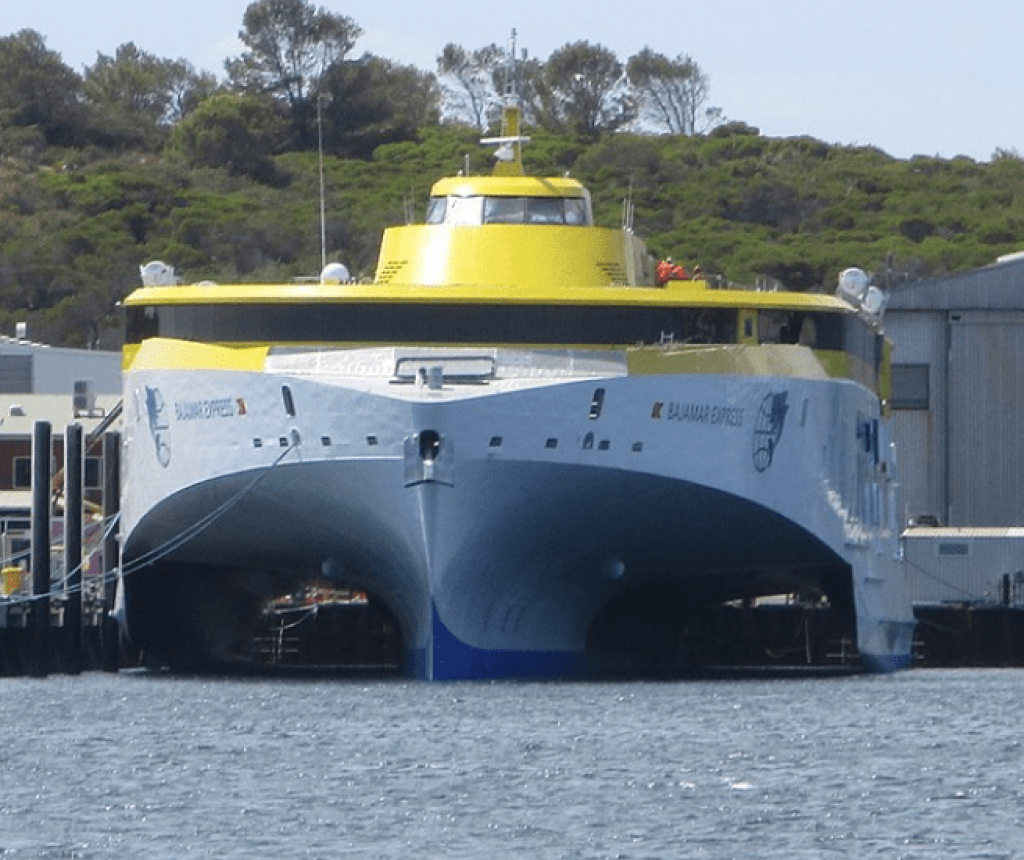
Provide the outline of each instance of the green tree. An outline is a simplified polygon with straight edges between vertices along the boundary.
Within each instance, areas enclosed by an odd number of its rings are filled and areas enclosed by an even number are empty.
[[[344,59],[354,46],[362,31],[352,20],[301,0],[258,0],[247,7],[239,37],[248,49],[241,56],[225,62],[230,82],[237,88],[251,94],[268,94],[282,100],[287,105],[301,148],[309,148],[316,143],[316,107],[323,77],[331,65]]]
[[[169,120],[172,96],[171,85],[171,61],[161,59],[136,47],[132,42],[117,47],[114,57],[99,54],[95,63],[86,70],[84,84],[85,95],[93,109],[92,123],[102,141],[108,145],[141,145],[154,147]]]
[[[162,60],[151,54],[141,50],[130,42],[118,47],[113,57],[99,54],[95,63],[85,71],[85,94],[93,103],[108,106],[156,125],[166,120],[170,104],[170,61]]]
[[[641,108],[641,115],[656,127],[664,128],[668,133],[690,135],[703,131],[720,120],[720,110],[705,106],[709,90],[709,80],[692,58],[681,55],[672,60],[645,47],[644,50],[630,58],[626,66],[626,76]]]
[[[44,37],[34,30],[26,29],[0,40],[0,126],[38,126],[49,144],[72,145],[82,142],[86,118],[82,93],[82,79],[64,63],[59,54],[46,48]]]
[[[404,66],[382,58],[367,55],[358,60],[335,63],[326,73],[323,85],[323,107],[324,141],[327,150],[336,155],[367,159],[380,144],[416,139],[420,127],[437,123],[440,101],[440,90],[435,77],[412,66]]]
[[[172,123],[176,123],[188,115],[204,101],[221,90],[220,85],[214,75],[208,72],[197,72],[188,60],[180,59],[169,63],[167,68],[169,100],[167,119]]]
[[[282,124],[273,102],[265,97],[230,93],[211,96],[173,129],[171,142],[173,150],[179,152],[192,166],[225,168],[232,175],[246,175],[264,182],[270,182],[276,179],[271,156],[279,147],[282,136]]]
[[[553,53],[544,65],[541,80],[537,82],[542,117],[557,129],[571,130],[581,134],[591,135],[614,131],[631,121],[636,113],[633,99],[626,90],[622,65],[610,49],[583,41],[579,41],[564,46]]]

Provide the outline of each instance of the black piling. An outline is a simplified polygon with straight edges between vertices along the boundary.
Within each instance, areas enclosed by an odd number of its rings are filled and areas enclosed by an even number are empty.
[[[68,597],[64,611],[63,647],[64,671],[68,674],[78,674],[82,671],[83,611],[82,543],[83,525],[83,427],[78,424],[70,424],[65,428],[64,447],[64,563]]]
[[[30,674],[34,677],[44,677],[48,674],[51,648],[50,625],[51,477],[52,435],[51,425],[44,421],[37,421],[34,425],[32,452],[32,494],[31,559],[33,601],[31,614],[32,640],[30,664]]]
[[[111,527],[120,510],[120,454],[121,434],[116,431],[103,434],[103,459],[104,469],[103,492],[103,509],[106,534],[103,545],[104,583],[104,599],[105,611],[102,624],[103,662],[104,671],[117,672],[120,666],[120,631],[118,623],[111,614],[115,599],[119,566],[119,548],[117,538],[118,529]]]

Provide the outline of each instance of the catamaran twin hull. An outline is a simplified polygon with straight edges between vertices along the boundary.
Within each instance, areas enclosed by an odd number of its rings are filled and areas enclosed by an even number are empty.
[[[363,590],[389,607],[400,628],[408,673],[422,677],[579,676],[649,660],[638,630],[651,622],[680,630],[689,616],[724,601],[778,593],[823,593],[855,619],[858,650],[868,668],[890,670],[908,662],[913,624],[896,570],[895,510],[876,398],[852,381],[735,374],[630,374],[625,352],[419,351],[375,350],[282,352],[261,372],[145,369],[126,373],[123,581],[129,635],[146,651],[174,667],[214,668],[253,662],[253,626],[266,602],[312,580]]]

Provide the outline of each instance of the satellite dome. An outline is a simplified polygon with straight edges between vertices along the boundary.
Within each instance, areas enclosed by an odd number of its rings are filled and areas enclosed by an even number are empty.
[[[333,262],[324,267],[320,275],[320,284],[339,283],[344,283],[351,280],[350,272],[345,265],[339,262]]]
[[[887,304],[888,298],[882,290],[874,286],[870,286],[867,290],[862,304],[862,308],[865,313],[875,317],[881,317],[885,310]]]
[[[173,267],[161,261],[152,261],[140,267],[140,272],[143,284],[146,286],[173,286],[179,284],[180,282]]]
[[[840,273],[837,291],[839,296],[857,306],[861,304],[867,292],[870,282],[868,277],[864,271],[858,268],[849,268]]]

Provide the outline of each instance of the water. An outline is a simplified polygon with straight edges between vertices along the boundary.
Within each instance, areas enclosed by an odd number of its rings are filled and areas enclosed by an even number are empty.
[[[1024,785],[1019,708],[1024,692],[1024,670],[919,670],[886,677],[693,681],[662,683],[487,683],[433,684],[399,681],[293,681],[189,679],[139,673],[0,680],[0,858],[487,858],[1024,858]]]

